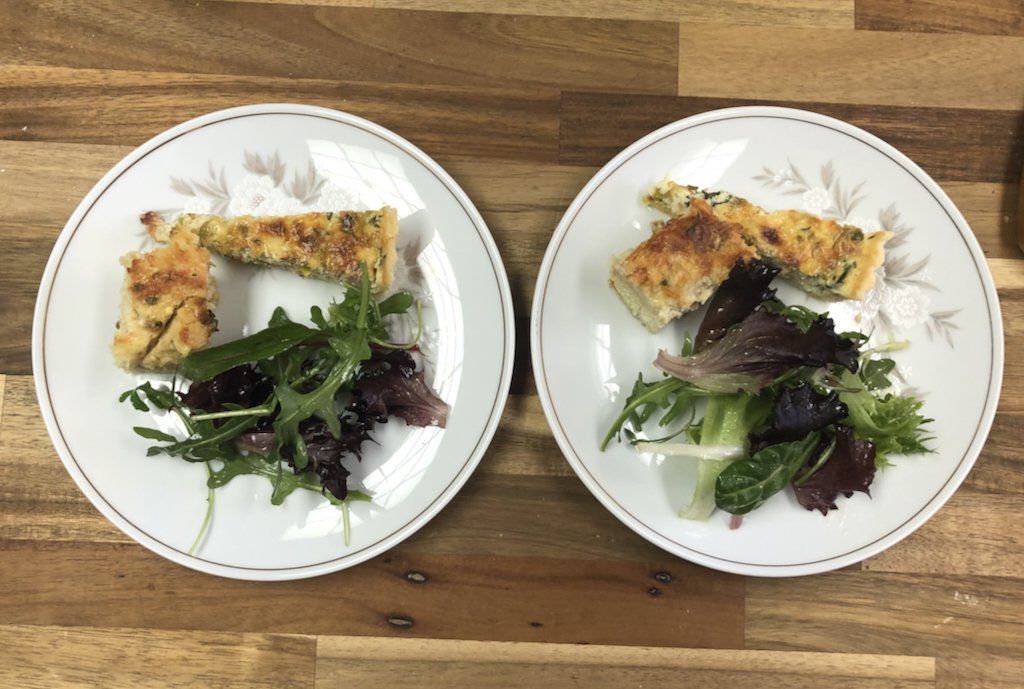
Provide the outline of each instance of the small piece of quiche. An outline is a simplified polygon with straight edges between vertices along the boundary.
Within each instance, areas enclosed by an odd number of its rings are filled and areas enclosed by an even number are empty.
[[[313,212],[283,217],[262,217],[244,216],[229,218],[207,215],[183,214],[172,225],[153,211],[142,218],[154,237],[160,239],[177,229],[194,233],[202,246],[222,255],[247,263],[283,267],[304,276],[356,284],[361,278],[361,263],[366,265],[373,291],[378,292],[390,286],[396,257],[395,245],[398,233],[397,213],[394,208],[385,207],[379,210],[362,211]]]
[[[756,251],[744,241],[738,224],[716,216],[706,201],[695,197],[688,209],[688,214],[674,217],[656,229],[651,237],[635,248],[620,255],[614,260],[609,281],[631,312],[652,332],[656,332],[673,319],[698,307],[711,296],[737,263],[753,259]]]
[[[176,230],[169,233],[167,245],[145,253],[132,252],[123,256],[120,262],[127,268],[122,292],[120,318],[117,324],[112,349],[116,364],[128,370],[165,370],[177,366],[187,354],[205,346],[216,329],[216,320],[212,311],[217,298],[214,282],[210,274],[210,253],[199,245],[198,238],[190,232]]]
[[[687,214],[697,201],[711,206],[716,217],[739,225],[745,241],[754,247],[759,258],[780,269],[782,276],[791,280],[804,290],[821,297],[863,299],[874,285],[876,269],[884,262],[884,245],[893,235],[885,230],[870,234],[852,225],[844,225],[796,210],[767,211],[741,198],[725,192],[714,192],[677,184],[666,180],[654,186],[644,198],[645,203],[671,216]]]

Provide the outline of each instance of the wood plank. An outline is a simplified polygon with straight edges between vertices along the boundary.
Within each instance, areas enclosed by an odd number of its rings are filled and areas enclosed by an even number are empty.
[[[683,22],[680,27],[679,91],[681,95],[846,103],[929,106],[954,108],[1019,110],[1024,99],[1024,82],[1018,77],[1024,65],[1024,42],[1023,38],[934,34],[899,34],[883,32],[797,28],[741,27]]]
[[[452,556],[408,553],[399,549],[344,572],[296,582],[256,583],[211,577],[169,563],[140,547],[108,544],[31,544],[0,540],[0,572],[6,585],[0,591],[0,621],[7,624],[84,625],[215,631],[330,634],[645,645],[740,648],[743,641],[743,580],[674,561],[585,563],[577,560],[531,557]],[[627,639],[621,632],[626,619],[631,630]]]
[[[1024,624],[1019,613],[1024,606],[1024,580],[965,576],[914,575],[870,572],[841,572],[790,580],[747,579],[746,648],[851,653],[879,653],[933,656],[941,659],[937,666],[937,686],[947,689],[974,688],[1017,689],[1024,670],[1020,649],[1024,646]]]
[[[581,165],[602,165],[630,143],[661,126],[688,116],[718,108],[748,105],[774,105],[803,108],[848,121],[882,138],[907,154],[935,179],[950,181],[1017,183],[1024,159],[1024,120],[1020,113],[978,110],[847,104],[837,102],[778,100],[779,93],[762,100],[740,98],[665,97],[571,92],[563,94],[560,109],[560,162]]]
[[[360,115],[392,129],[431,154],[461,154],[553,161],[557,155],[558,116],[555,90],[379,84],[310,79],[102,70],[0,65],[0,139],[137,145],[158,133],[189,118],[215,110],[240,105],[271,102],[296,102],[329,107]]]
[[[374,0],[217,0],[215,1],[229,2],[273,4],[294,5],[329,6],[352,7],[373,7],[375,3]]]
[[[491,87],[495,86],[548,87],[667,93],[676,91],[677,23],[437,12],[195,1],[186,6],[171,0],[140,0],[126,16],[117,0],[100,0],[76,7],[57,0],[4,0],[7,21],[0,23],[0,63],[106,69],[254,75],[370,82]]]
[[[341,7],[373,7],[375,4],[375,0],[213,0],[221,2],[230,2],[268,4],[295,5]]]
[[[519,475],[574,476],[573,470],[563,457],[552,435],[538,397],[535,390],[533,394],[510,396],[505,412],[485,461],[481,463],[478,472],[508,475]]]
[[[965,481],[964,489],[976,493],[1003,496],[1014,496],[1019,500],[1024,494],[1024,456],[1020,453],[1021,439],[1021,429],[1024,425],[1024,417],[1019,409],[1012,409],[1006,402],[1010,397],[1018,399],[1024,391],[1018,378],[1008,378],[1004,383],[1004,393],[988,439],[977,462]]]
[[[58,228],[35,225],[0,224],[0,240],[3,244],[5,260],[10,268],[0,272],[0,311],[5,317],[0,320],[0,372],[26,374],[31,373],[31,331],[35,298],[44,267],[54,240],[59,232]]]
[[[826,28],[854,28],[854,0],[831,0],[824,2],[813,0],[779,0],[770,4],[744,0],[725,0],[718,2],[711,0],[545,0],[375,0],[376,7],[463,12],[491,12],[548,16],[566,16],[600,18],[661,20],[697,17],[714,17],[717,22],[739,25],[761,25],[806,26]],[[317,4],[332,4],[339,0],[316,0]]]
[[[964,215],[988,259],[1002,260],[1007,259],[1020,260],[1022,256],[1021,250],[1016,241],[1016,228],[1019,211],[1019,188],[1013,184],[943,181],[939,183]]]
[[[1014,294],[1015,291],[1024,290],[1024,261],[1019,258],[1007,258],[1003,259],[991,258],[986,262],[992,274],[995,284],[1000,291],[1001,303],[1004,308],[1010,307],[1018,300],[1018,295]],[[1022,325],[1015,321],[1006,324],[1004,317],[1004,328],[1013,328],[1015,332],[1021,332]]]
[[[120,687],[153,688],[200,686],[220,689],[265,687],[269,689],[306,689],[315,683],[316,640],[311,637],[274,634],[249,634],[158,631],[146,629],[75,628],[48,626],[2,625],[0,629],[0,684],[7,687],[56,689],[76,687]]]
[[[866,571],[1018,577],[1024,578],[1024,538],[1018,530],[1009,526],[1024,521],[1024,504],[1019,493],[1024,492],[1024,480],[1018,482],[1018,494],[1010,496],[975,493],[961,490],[931,519],[917,531],[898,545],[864,562],[862,567]]]
[[[961,0],[902,0],[896,3],[889,0],[857,0],[855,10],[856,28],[861,29],[889,31],[917,31],[947,33],[964,33],[1024,36],[1024,4],[1019,0],[979,0],[966,6]]]
[[[872,687],[934,687],[935,659],[924,657],[716,650],[607,646],[595,646],[378,638],[320,637],[317,648],[317,688],[326,688],[356,684],[413,687],[507,687],[512,677],[519,686],[614,688],[651,686],[705,688],[728,686],[737,689],[817,685],[822,677],[841,678],[842,686],[852,689]]]

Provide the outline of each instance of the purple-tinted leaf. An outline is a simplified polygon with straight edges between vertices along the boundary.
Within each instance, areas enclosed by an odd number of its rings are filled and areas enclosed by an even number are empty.
[[[808,510],[818,509],[824,516],[830,510],[837,509],[835,502],[840,493],[850,498],[855,490],[870,494],[869,489],[875,474],[875,445],[867,440],[857,439],[849,427],[840,424],[836,431],[836,443],[834,451],[824,465],[799,485],[802,474],[798,473],[793,486],[798,502]]]
[[[182,402],[188,407],[209,412],[216,412],[224,410],[224,405],[228,403],[249,407],[257,406],[265,402],[273,391],[272,381],[249,364],[245,364],[227,370],[208,380],[192,383],[186,393],[182,395]]]
[[[746,263],[739,262],[732,270],[727,280],[720,285],[709,303],[695,340],[695,347],[698,352],[712,342],[721,339],[731,327],[740,322],[754,311],[762,303],[775,297],[775,290],[768,286],[780,270],[757,260]]]
[[[822,316],[804,332],[782,315],[758,310],[749,315],[720,339],[694,355],[683,357],[671,355],[662,350],[653,364],[663,372],[712,392],[730,393],[739,391],[758,392],[778,376],[796,367],[818,368],[838,363],[854,373],[857,369],[857,349],[854,343],[835,334],[833,320]]]
[[[366,361],[353,390],[354,399],[350,407],[379,417],[398,416],[413,426],[445,426],[449,407],[425,383],[422,371],[416,371],[416,365],[408,351],[375,349],[370,360]]]
[[[827,395],[819,393],[809,383],[802,383],[797,387],[783,389],[774,402],[770,426],[766,429],[752,432],[749,437],[751,454],[773,444],[798,440],[813,431],[820,430],[845,418],[848,412],[846,405],[840,401],[837,393],[832,392]]]

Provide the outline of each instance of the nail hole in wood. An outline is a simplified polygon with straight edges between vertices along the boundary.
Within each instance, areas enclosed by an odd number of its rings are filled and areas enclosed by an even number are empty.
[[[403,615],[399,615],[395,614],[388,617],[387,620],[388,624],[400,628],[409,628],[413,627],[414,623],[413,619]]]

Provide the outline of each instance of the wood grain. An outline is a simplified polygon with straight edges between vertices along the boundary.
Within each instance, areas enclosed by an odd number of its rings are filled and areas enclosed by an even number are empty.
[[[564,16],[627,19],[668,20],[702,17],[712,17],[719,22],[741,25],[767,25],[804,26],[828,28],[854,28],[854,0],[831,0],[824,2],[813,0],[780,0],[770,3],[762,3],[751,0],[665,0],[399,0],[375,0],[375,7],[438,10],[465,12],[493,12],[548,16]],[[328,0],[325,4],[333,4],[336,0]]]
[[[942,658],[937,667],[938,687],[1016,689],[1024,672],[1024,659],[1019,652],[1024,643],[1024,624],[1019,613],[1024,605],[1024,580],[965,576],[916,575],[868,572],[840,572],[797,580],[748,579],[746,648],[785,650],[793,649],[848,653],[884,653],[934,656]]]
[[[0,594],[4,623],[85,626],[119,626],[213,631],[405,636],[441,638],[735,648],[743,646],[743,581],[682,563],[602,561],[589,566],[573,559],[427,555],[396,550],[347,571],[299,582],[256,583],[216,578],[173,565],[136,545],[98,544],[32,544],[0,540],[0,570],[6,583]],[[620,629],[628,622],[637,632],[624,639]]]
[[[530,643],[458,642],[426,640],[323,637],[317,647],[317,687],[334,687],[353,682],[408,687],[506,687],[510,676],[519,679],[523,686],[615,688],[630,687],[691,687],[779,688],[816,684],[824,677],[842,677],[842,686],[854,689],[873,687],[934,687],[935,664],[932,658],[901,656],[855,655],[592,646],[572,646]]]
[[[744,27],[683,22],[680,29],[680,56],[679,91],[681,95],[803,101],[1004,110],[1018,110],[1024,102],[1024,82],[1018,77],[1024,65],[1024,39],[1013,37],[972,36],[794,28]]]
[[[150,688],[199,686],[220,689],[264,688],[271,689],[309,689],[315,682],[316,640],[311,637],[271,634],[198,633],[133,629],[8,625],[0,625],[0,685],[22,689],[69,689],[73,687],[127,687]]]
[[[1016,495],[1002,496],[961,490],[928,522],[900,545],[864,562],[862,567],[866,571],[1018,577],[1024,578],[1024,542],[1017,530],[1007,527],[1024,519],[1024,503],[1020,495],[1024,483],[1018,480]],[[944,553],[941,560],[934,558],[937,552]]]
[[[1024,160],[1024,116],[1022,112],[847,104],[817,100],[804,102],[779,100],[773,95],[764,100],[749,100],[750,93],[741,98],[668,97],[570,92],[562,95],[560,110],[560,162],[579,165],[602,165],[628,144],[663,125],[685,117],[712,109],[748,105],[774,105],[803,108],[848,121],[878,136],[904,152],[936,179],[950,181],[1016,183]]]
[[[500,86],[475,88],[330,81],[326,80],[159,72],[117,71],[29,66],[4,66],[0,61],[0,139],[94,143],[135,146],[183,120],[218,109],[247,104],[271,102],[298,102],[329,107],[366,117],[392,129],[433,155],[464,154],[554,161],[557,157],[558,117],[558,91],[544,89],[518,90]]]
[[[123,15],[117,0],[103,0],[73,5],[56,0],[3,0],[7,21],[0,23],[0,63],[20,65],[73,66],[85,68],[249,75],[413,84],[441,84],[465,86],[590,87],[594,89],[660,93],[676,91],[676,23],[464,13],[420,12],[342,7],[313,7],[195,1],[186,6],[171,0],[143,0],[133,3],[132,21],[110,21]]]
[[[1020,0],[981,0],[971,3],[969,7],[956,0],[903,0],[896,2],[889,0],[857,0],[855,10],[856,28],[861,29],[892,31],[920,31],[946,33],[965,33],[1024,36],[1024,3]]]
[[[149,687],[530,686],[940,687],[944,689],[1019,689],[1024,672],[1024,542],[1018,533],[1024,504],[1024,259],[1016,234],[1024,151],[1024,7],[1019,0],[780,0],[768,4],[746,0],[197,0],[139,0],[128,9],[114,0],[0,0],[0,327],[0,685],[7,687],[136,686]],[[47,439],[30,378],[30,326],[39,277],[60,228],[94,182],[133,147],[180,121],[220,108],[260,102],[304,102],[352,112],[391,128],[437,159],[472,197],[493,232],[512,284],[518,333],[512,392],[499,429],[477,472],[444,511],[400,547],[348,571],[299,582],[262,584],[209,577],[167,562],[134,543],[102,517],[74,485]],[[635,139],[676,119],[715,108],[766,103],[811,109],[852,122],[896,145],[936,178],[967,217],[993,272],[1005,321],[1006,369],[1000,407],[984,450],[959,491],[925,526],[892,549],[841,572],[790,580],[750,579],[713,572],[670,556],[628,530],[594,499],[566,464],[546,424],[530,369],[529,318],[533,287],[547,242],[566,207],[598,167]]]

